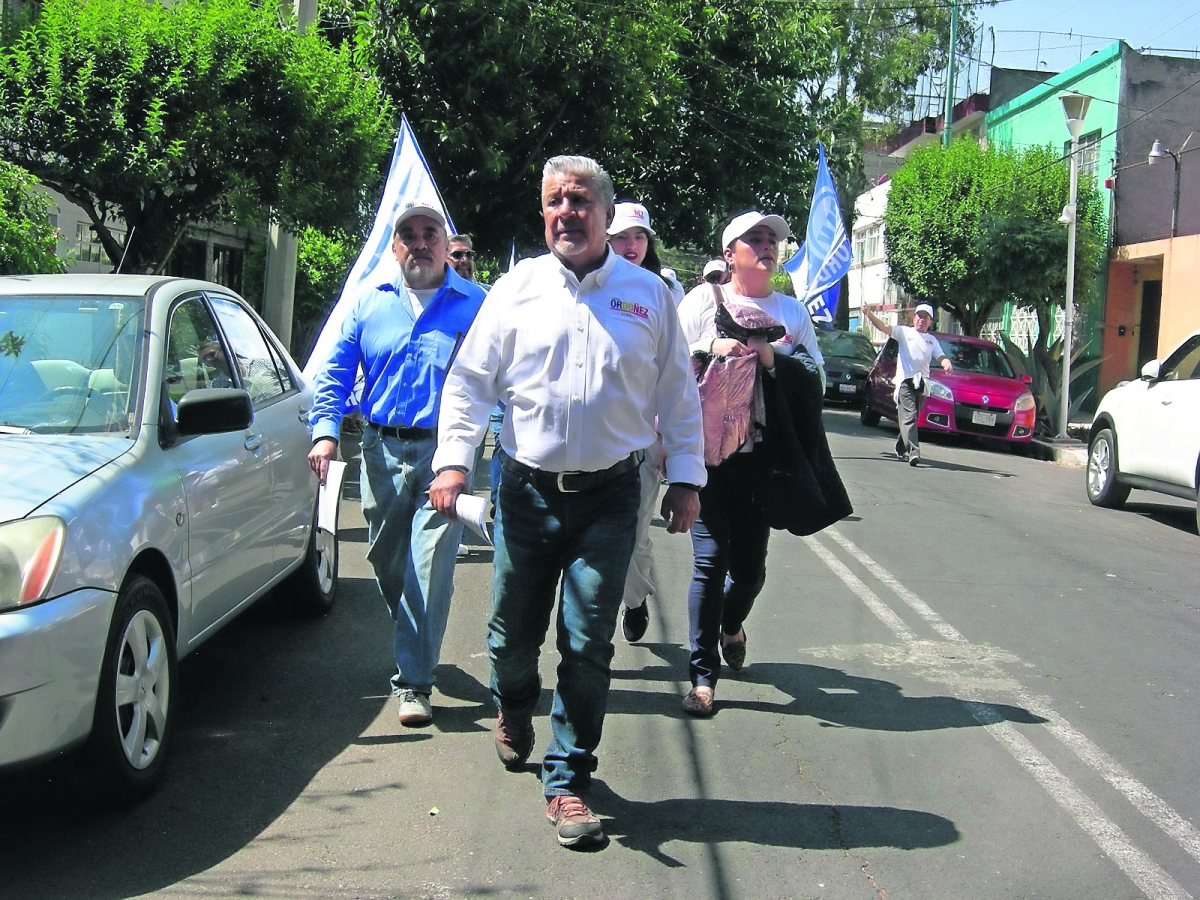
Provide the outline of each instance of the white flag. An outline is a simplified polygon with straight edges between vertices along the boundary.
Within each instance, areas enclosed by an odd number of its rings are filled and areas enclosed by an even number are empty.
[[[304,374],[311,381],[327,362],[340,333],[342,323],[353,300],[369,287],[394,282],[399,275],[399,265],[391,250],[394,222],[404,204],[418,199],[437,203],[446,217],[448,233],[454,233],[455,229],[405,116],[402,114],[401,125],[388,176],[370,235],[348,276],[337,302],[328,317],[303,369]]]

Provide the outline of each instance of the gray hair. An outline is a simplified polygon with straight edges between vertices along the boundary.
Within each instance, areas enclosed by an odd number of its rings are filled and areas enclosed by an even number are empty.
[[[612,205],[615,195],[615,189],[611,176],[593,159],[581,156],[556,156],[547,161],[543,170],[542,189],[543,196],[549,179],[559,175],[573,175],[589,183],[595,192],[602,206],[607,207]]]
[[[454,234],[449,236],[448,243],[464,243],[473,249],[473,241],[470,235],[462,234]]]

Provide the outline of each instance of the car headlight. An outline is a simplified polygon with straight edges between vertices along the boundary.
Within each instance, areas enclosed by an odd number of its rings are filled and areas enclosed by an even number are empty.
[[[1017,412],[1031,411],[1035,409],[1036,405],[1034,397],[1030,392],[1026,391],[1017,398],[1014,405],[1014,411]]]
[[[954,398],[951,389],[937,380],[930,378],[929,381],[930,391],[930,395],[939,399],[949,402],[953,402]]]
[[[64,522],[56,517],[37,517],[0,525],[0,610],[27,605],[42,600],[52,581],[61,557],[66,531]]]

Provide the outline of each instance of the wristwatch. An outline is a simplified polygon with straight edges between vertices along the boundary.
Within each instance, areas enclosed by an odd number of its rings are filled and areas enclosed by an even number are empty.
[[[699,486],[694,484],[681,482],[671,482],[668,486],[677,486],[692,490],[698,493],[701,489]]]

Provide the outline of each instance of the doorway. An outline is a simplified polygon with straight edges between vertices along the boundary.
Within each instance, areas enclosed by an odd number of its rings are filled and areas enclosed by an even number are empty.
[[[1142,366],[1147,362],[1156,358],[1158,354],[1158,348],[1162,294],[1162,279],[1144,280],[1142,287],[1142,298],[1138,332],[1138,350],[1136,372],[1140,373]]]

